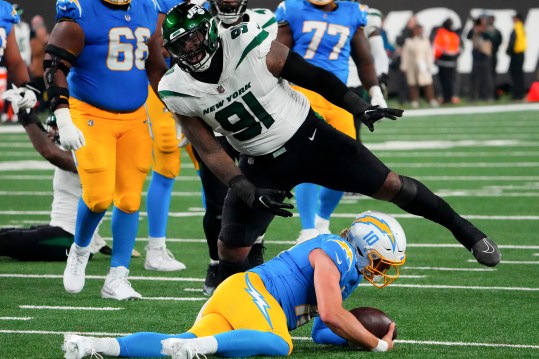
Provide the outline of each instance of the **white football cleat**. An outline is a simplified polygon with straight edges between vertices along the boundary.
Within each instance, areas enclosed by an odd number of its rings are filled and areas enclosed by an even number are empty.
[[[305,229],[301,230],[300,234],[296,240],[296,243],[300,243],[313,238],[319,235],[319,233],[317,229],[313,228],[314,229]]]
[[[170,338],[162,341],[161,340],[162,348],[161,354],[167,355],[174,359],[182,359],[203,358],[207,357],[203,354],[198,352],[194,346],[189,343],[189,339]]]
[[[77,335],[64,334],[64,342],[62,348],[65,354],[65,359],[80,359],[86,356],[101,358],[103,357],[100,354],[96,352],[93,346],[92,340],[89,338]]]
[[[129,282],[127,278],[129,271],[126,267],[120,266],[118,267],[111,267],[109,273],[106,278],[104,285],[101,290],[101,294],[102,298],[114,299],[119,300],[135,300],[142,299],[142,295],[134,290]]]
[[[165,271],[165,272],[174,271],[179,271],[187,268],[186,267],[185,264],[176,260],[170,251],[164,246],[156,248],[152,248],[150,245],[146,245],[145,249],[146,251],[146,257],[145,261],[144,266],[146,270]]]
[[[85,269],[87,265],[89,259],[90,253],[89,247],[84,251],[85,253],[81,254],[77,253],[75,246],[77,245],[73,243],[69,251],[66,267],[64,271],[63,280],[64,287],[67,292],[74,293],[79,293],[83,288],[85,284]]]

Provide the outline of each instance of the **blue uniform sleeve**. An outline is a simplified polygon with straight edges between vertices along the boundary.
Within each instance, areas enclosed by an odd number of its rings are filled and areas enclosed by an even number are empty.
[[[9,30],[10,30],[12,25],[14,24],[18,24],[20,22],[20,18],[12,4],[9,3],[5,1],[1,1],[0,4],[0,14],[1,18],[0,21],[3,27],[7,28],[6,29],[6,36],[11,31],[8,31],[7,26],[9,26]]]
[[[358,15],[357,16],[358,23],[356,28],[361,27],[365,27],[367,23],[367,18],[368,12],[367,14],[368,8],[364,7],[363,8],[361,4],[356,4],[358,5],[357,10]]]
[[[159,8],[159,12],[165,14],[170,10],[177,5],[181,3],[183,3],[183,1],[173,0],[158,0],[156,1]]]
[[[329,256],[337,267],[341,275],[341,279],[345,277],[345,274],[349,272],[353,268],[353,264],[354,256],[351,248],[348,243],[341,238],[337,236],[332,236],[333,238],[327,240],[322,243],[320,248]]]
[[[70,19],[76,21],[82,17],[82,8],[78,0],[56,0],[56,21],[63,19]]]
[[[317,316],[314,320],[311,334],[313,341],[317,344],[329,344],[341,346],[344,346],[348,344],[346,340],[332,332],[330,328]]]
[[[287,13],[286,12],[286,5],[284,1],[278,5],[278,6],[275,12],[275,17],[277,22],[280,23],[286,23],[288,22],[286,18]]]

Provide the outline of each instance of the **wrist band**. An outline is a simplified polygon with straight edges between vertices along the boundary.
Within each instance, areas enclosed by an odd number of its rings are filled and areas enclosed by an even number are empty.
[[[388,349],[388,344],[385,340],[379,339],[378,345],[370,351],[377,352],[386,352]]]

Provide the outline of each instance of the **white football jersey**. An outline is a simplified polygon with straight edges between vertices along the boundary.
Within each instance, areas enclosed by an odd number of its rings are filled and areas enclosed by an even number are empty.
[[[69,233],[74,235],[75,232],[78,203],[82,193],[81,183],[78,174],[63,170],[59,168],[55,167],[53,181],[53,198],[50,225],[59,227]],[[91,252],[95,253],[106,244],[98,233],[99,226],[95,232],[91,244]]]
[[[278,26],[274,15],[272,11],[268,9],[260,8],[255,8],[251,9],[247,9],[244,14],[242,20],[245,22],[254,22],[258,24],[263,30],[267,31],[270,35],[270,39],[273,40],[277,37]],[[218,30],[220,32],[226,29],[220,21]]]
[[[256,23],[247,22],[220,32],[221,44],[223,48],[224,63],[221,77],[216,85],[198,81],[177,66],[171,68],[159,83],[159,93],[170,110],[184,116],[202,118],[213,130],[226,136],[231,145],[241,153],[257,156],[271,153],[288,141],[304,121],[309,111],[310,105],[306,97],[291,88],[286,80],[274,77],[269,71],[266,64],[266,56],[270,49],[272,42],[267,32],[263,31]]]

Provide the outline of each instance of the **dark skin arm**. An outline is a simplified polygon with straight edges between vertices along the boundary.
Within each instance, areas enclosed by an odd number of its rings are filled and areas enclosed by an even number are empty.
[[[277,37],[276,37],[275,41],[279,42],[284,45],[290,48],[292,48],[293,44],[293,41],[292,32],[288,24],[279,24],[278,29]]]
[[[215,138],[213,132],[200,117],[186,117],[175,113],[174,116],[181,126],[184,134],[196,149],[202,160],[225,185],[228,185],[231,179],[243,173],[241,171]]]
[[[83,30],[76,22],[70,21],[63,21],[56,23],[50,35],[48,44],[53,45],[68,51],[75,56],[78,57],[83,50],[85,42],[85,38]],[[55,75],[54,82],[58,87],[68,88],[66,77],[62,71],[57,71]],[[46,53],[45,56],[45,60],[49,60],[52,58],[50,54]],[[71,64],[62,60],[62,62],[69,68],[71,68]],[[68,106],[64,104],[60,104],[57,108],[67,108]],[[45,76],[50,71],[46,70]],[[49,87],[47,83],[45,87]]]
[[[153,34],[148,41],[148,48],[149,52],[146,61],[146,72],[150,83],[155,93],[158,93],[158,84],[164,74],[168,70],[163,56],[163,52],[161,28],[162,21],[164,20],[164,14],[159,14],[157,26]]]
[[[39,153],[52,164],[63,170],[77,173],[77,169],[73,158],[71,152],[65,151],[58,148],[42,129],[33,123],[25,126],[25,130],[33,146],[36,150]]]
[[[19,87],[24,83],[29,81],[28,69],[27,69],[26,65],[22,59],[17,42],[16,43],[15,30],[13,26],[7,38],[6,46],[3,57],[10,78],[15,85]]]
[[[370,49],[367,37],[366,37],[362,28],[358,28],[355,33],[351,41],[351,56],[357,67],[359,77],[363,85],[366,89],[370,89],[373,86],[379,85],[375,69],[373,58],[370,52]]]

